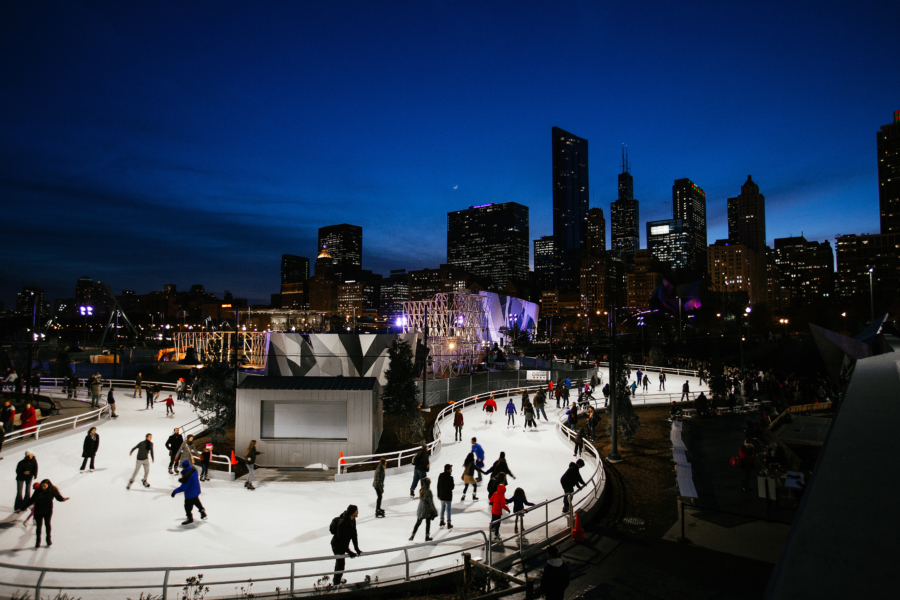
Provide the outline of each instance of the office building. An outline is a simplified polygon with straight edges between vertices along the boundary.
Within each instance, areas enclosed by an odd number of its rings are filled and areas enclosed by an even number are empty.
[[[534,271],[538,284],[541,288],[548,289],[555,287],[555,249],[553,236],[544,236],[534,241]]]
[[[663,277],[662,273],[652,270],[653,263],[651,250],[641,249],[635,254],[634,271],[626,275],[627,307],[645,309],[649,308],[650,297],[657,288],[662,285]]]
[[[389,325],[395,325],[398,317],[402,316],[404,312],[403,303],[409,300],[409,276],[405,269],[390,270],[390,275],[382,281],[380,295],[379,317]]]
[[[334,260],[327,249],[323,244],[315,264],[315,273],[309,280],[309,309],[328,316],[335,314],[337,310],[338,288],[339,281],[334,272]]]
[[[596,256],[606,251],[606,221],[604,216],[603,209],[594,207],[588,210],[586,238],[583,250],[583,255]]]
[[[837,273],[836,288],[842,299],[866,306],[873,302],[875,315],[887,312],[897,313],[900,296],[900,233],[868,235],[841,235],[836,238],[836,253]]]
[[[774,248],[771,254],[778,271],[780,287],[783,295],[780,304],[784,307],[798,308],[807,305],[817,299],[829,298],[834,290],[834,253],[829,241],[820,243],[807,241],[802,235],[797,237],[779,238],[774,240]]]
[[[758,259],[754,264],[759,271],[755,275],[756,281],[764,281],[767,277],[767,270],[765,258],[766,238],[765,198],[759,191],[758,186],[749,174],[747,180],[741,187],[741,193],[736,197],[727,199],[728,237],[731,242],[743,245],[753,251]]]
[[[363,238],[362,227],[348,224],[340,224],[320,228],[318,234],[318,249],[326,248],[333,261],[333,274],[340,282],[353,277],[356,271],[362,268],[362,258]]]
[[[39,322],[44,315],[44,292],[43,288],[35,286],[24,286],[21,292],[17,293],[16,304],[16,313],[23,316],[29,317],[33,317]]]
[[[304,257],[287,254],[283,254],[281,262],[281,283],[286,284],[299,283],[308,281],[310,274],[310,262],[308,258]]]
[[[434,295],[438,293],[449,293],[465,291],[470,284],[471,276],[460,268],[447,264],[443,264],[437,269],[423,269],[409,272],[409,300],[414,301],[433,299]]]
[[[377,317],[380,298],[380,285],[372,279],[368,278],[365,280],[360,279],[337,284],[337,310],[338,314],[354,319],[358,319],[362,317],[367,317],[373,320]]]
[[[629,269],[633,265],[635,254],[640,247],[639,216],[639,201],[633,198],[633,178],[631,174],[627,155],[623,148],[622,171],[618,176],[618,198],[611,206],[611,251],[626,264]]]
[[[476,276],[484,278],[494,290],[502,290],[509,281],[523,281],[527,279],[529,268],[529,220],[528,207],[514,202],[498,204],[486,204],[448,213],[447,218],[447,263]]]
[[[577,290],[580,281],[579,270],[581,252],[586,234],[587,215],[589,206],[588,141],[556,127],[552,127],[552,136],[553,235],[556,258],[555,284],[562,290]]]
[[[646,223],[647,233],[647,245],[651,255],[672,270],[687,269],[693,269],[697,265],[690,262],[693,257],[691,250],[694,239],[691,224],[681,219],[670,219],[666,220],[652,221]]]
[[[878,180],[881,234],[900,233],[900,109],[894,112],[894,120],[891,124],[882,126],[877,134]]]
[[[608,252],[593,256],[585,256],[582,261],[581,272],[581,302],[580,309],[582,313],[594,316],[608,312],[611,308],[624,306],[627,296],[624,263],[616,259]]]
[[[675,181],[672,188],[673,198],[673,218],[682,220],[691,226],[691,235],[688,246],[689,257],[687,262],[700,272],[705,272],[706,249],[708,245],[707,240],[706,194],[703,190],[689,179],[683,178]]]
[[[281,262],[281,284],[279,298],[273,297],[273,303],[277,302],[279,308],[295,310],[304,310],[309,308],[309,280],[310,262],[308,258],[287,254],[283,254]]]
[[[756,252],[743,244],[734,243],[730,240],[718,240],[712,245],[708,246],[707,257],[707,267],[712,291],[733,297],[739,292],[744,292],[751,304],[763,303],[767,301],[768,295],[768,285],[765,262],[760,270],[759,263],[760,258]]]

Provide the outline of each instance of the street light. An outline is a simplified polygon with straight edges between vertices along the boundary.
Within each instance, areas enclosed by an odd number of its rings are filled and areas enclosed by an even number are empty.
[[[789,320],[785,318],[781,318],[783,319],[779,319],[779,324],[780,322],[783,326],[783,334],[786,335],[786,326],[789,322]]]
[[[868,274],[869,272],[870,284],[870,321],[874,321],[874,310],[873,287],[873,274],[874,268],[870,268]]]
[[[743,342],[743,321],[742,317],[739,321],[739,325],[740,329],[739,334],[740,349],[741,365],[741,373],[743,377],[744,369]],[[751,307],[747,306],[742,316],[741,317],[749,315],[752,311]]]
[[[93,307],[88,305],[79,306],[79,311],[81,315],[85,317],[84,334],[84,340],[86,345],[87,337],[87,321],[88,317],[93,315]]]

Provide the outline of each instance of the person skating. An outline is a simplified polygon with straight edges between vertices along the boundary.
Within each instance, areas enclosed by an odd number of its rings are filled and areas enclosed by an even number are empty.
[[[608,383],[606,383],[602,389],[602,392],[604,396],[604,407],[607,407],[608,405],[610,394],[610,388]]]
[[[169,474],[178,474],[178,453],[184,441],[183,437],[179,432],[179,428],[174,428],[174,433],[169,437],[165,443],[165,447],[169,452],[170,461],[168,465]]]
[[[83,443],[83,454],[82,452],[83,461],[80,468],[80,472],[84,473],[89,459],[90,463],[90,472],[93,472],[95,468],[95,458],[100,442],[96,427],[92,427],[86,436]]]
[[[21,432],[24,434],[30,433],[35,431],[37,427],[37,418],[36,411],[29,402],[27,403],[21,417]]]
[[[116,403],[114,395],[115,389],[114,387],[111,387],[107,395],[107,405],[109,406],[111,418],[118,418],[118,415],[116,413]]]
[[[32,480],[36,478],[38,474],[38,463],[31,450],[25,450],[24,457],[17,465],[16,470],[17,494],[13,509],[20,509],[30,500],[32,487]]]
[[[377,497],[375,514],[376,518],[381,518],[385,517],[385,511],[381,508],[383,496],[385,476],[386,458],[384,457],[380,457],[378,465],[375,470],[373,485]]]
[[[138,374],[134,381],[134,387],[133,398],[137,398],[142,397],[142,374],[138,372]]]
[[[595,441],[596,433],[596,428],[600,425],[601,417],[600,411],[593,408],[591,408],[589,412],[589,417],[587,423],[588,431],[590,434],[592,442]]]
[[[494,471],[491,475],[487,485],[487,491],[488,503],[491,504],[491,499],[499,486],[501,485],[507,486],[508,484],[507,474],[503,471],[498,469]]]
[[[452,477],[452,464],[445,464],[443,472],[439,475],[437,485],[437,492],[438,498],[441,503],[440,518],[440,528],[444,527],[445,523],[444,517],[446,511],[446,524],[448,530],[453,528],[451,508],[452,500],[452,492],[455,486],[455,483]]]
[[[194,464],[193,449],[194,436],[189,434],[185,440],[179,448],[177,458],[179,463],[183,464],[186,461],[192,465]]]
[[[535,412],[533,407],[530,402],[526,401],[523,408],[523,412],[525,421],[523,431],[527,429],[530,423],[532,428],[536,429],[535,416]]]
[[[583,454],[584,436],[584,430],[583,428],[579,430],[577,435],[574,441],[574,452],[573,456],[580,456]]]
[[[525,531],[524,522],[525,506],[534,506],[535,504],[528,501],[524,491],[522,488],[517,488],[514,493],[512,498],[507,499],[506,502],[513,504],[513,511],[515,515],[515,520],[514,533],[518,533],[520,521],[521,523],[523,532]]]
[[[516,408],[512,399],[510,398],[505,408],[505,413],[508,418],[507,423],[508,427],[512,426],[513,427],[515,426],[514,417],[517,413]]]
[[[91,405],[94,409],[99,407],[100,400],[102,393],[102,381],[98,372],[98,374],[94,376],[91,382],[90,388],[91,400]]]
[[[563,385],[561,392],[563,407],[568,407],[570,403],[570,390],[568,385]]]
[[[179,493],[185,493],[184,507],[187,518],[181,525],[187,525],[193,523],[193,508],[196,507],[199,511],[201,519],[207,519],[207,514],[199,498],[201,491],[198,472],[194,466],[186,460],[182,462],[182,473],[180,479],[181,485],[174,490],[171,494],[173,498]]]
[[[484,460],[485,454],[481,445],[477,443],[477,440],[474,436],[471,441],[471,450],[475,456],[475,468],[478,473],[477,479],[478,483],[482,481],[482,471],[484,467]]]
[[[33,513],[36,525],[36,541],[35,548],[39,548],[42,529],[46,525],[46,542],[47,546],[52,546],[51,529],[51,523],[53,511],[53,501],[56,500],[62,502],[68,501],[70,498],[62,496],[58,489],[53,485],[49,479],[44,479],[36,490],[34,494],[23,506],[16,510],[17,515],[30,506],[34,505],[34,511]]]
[[[664,372],[661,372],[659,378],[659,391],[665,391],[666,375]]]
[[[505,452],[500,452],[498,459],[493,463],[490,469],[482,471],[486,474],[490,474],[499,471],[501,471],[512,477],[516,479],[515,475],[511,471],[507,463],[506,458]]]
[[[419,501],[417,509],[417,520],[409,540],[413,541],[416,533],[423,520],[425,521],[425,542],[432,541],[430,534],[430,522],[439,515],[434,505],[433,496],[430,486],[431,480],[427,476],[420,481],[422,484],[419,491]]]
[[[684,401],[685,400],[690,401],[690,393],[689,382],[690,381],[686,380],[682,388],[682,395],[680,401]]]
[[[645,374],[642,381],[643,387],[643,392],[646,393],[648,392],[650,381],[647,375]]]
[[[491,514],[490,529],[499,540],[500,536],[499,529],[503,510],[509,512],[509,508],[506,502],[505,494],[506,490],[506,485],[500,484],[490,499],[491,509]]]
[[[464,424],[464,419],[460,408],[454,408],[454,418],[453,422],[454,432],[454,441],[462,441],[462,431]]]
[[[244,486],[248,489],[253,490],[257,489],[252,485],[257,463],[257,457],[263,453],[257,450],[257,440],[251,440],[245,453],[245,462],[247,463],[248,471],[248,479]]]
[[[462,480],[464,484],[463,492],[461,500],[465,501],[467,489],[469,485],[473,485],[473,501],[477,501],[477,481],[475,477],[476,470],[474,453],[470,452],[467,456],[462,467],[463,469]]]
[[[201,459],[200,463],[201,467],[200,480],[201,482],[210,480],[208,474],[209,470],[209,466],[211,462],[213,445],[211,443],[207,443],[203,452],[201,452]]]
[[[174,416],[174,406],[175,402],[170,395],[163,401],[166,406],[166,416],[170,415]]]
[[[486,414],[485,423],[488,424],[492,424],[492,415],[497,409],[497,405],[493,397],[491,395],[485,402],[482,409]]]
[[[130,451],[129,456],[133,454],[136,449],[138,452],[135,469],[125,489],[130,489],[142,467],[144,471],[144,476],[142,480],[144,487],[150,487],[148,480],[151,461],[155,463],[155,458],[152,440],[152,434],[148,433],[143,441],[139,443]]]
[[[540,590],[546,600],[563,600],[565,591],[570,582],[570,578],[568,568],[566,564],[560,557],[558,550],[554,545],[547,548],[547,555],[548,559],[543,571],[540,583]]]
[[[545,411],[546,397],[544,390],[540,390],[536,395],[534,401],[535,417],[542,415],[545,421],[548,421],[548,419]]]
[[[563,513],[568,512],[569,506],[568,502],[569,494],[574,493],[576,486],[579,490],[586,485],[579,471],[585,465],[584,460],[580,458],[575,462],[570,462],[568,469],[561,478],[560,482],[564,492]]]
[[[148,385],[146,389],[146,408],[153,409],[154,407],[154,397],[155,395],[154,386]]]
[[[410,496],[411,498],[415,497],[415,490],[420,481],[425,479],[430,468],[429,456],[429,452],[426,444],[422,444],[419,450],[413,458],[414,476],[410,490]]]
[[[15,408],[11,404],[9,400],[6,400],[0,412],[0,420],[2,420],[6,434],[12,434],[14,427],[14,420],[16,412]]]
[[[347,582],[342,577],[345,566],[345,559],[342,555],[348,555],[351,559],[363,553],[359,548],[357,535],[356,520],[358,513],[358,508],[351,504],[340,516],[332,520],[329,530],[332,534],[331,547],[333,554],[342,557],[336,559],[333,578],[333,585],[337,586]],[[355,549],[355,553],[350,551],[351,541]]]

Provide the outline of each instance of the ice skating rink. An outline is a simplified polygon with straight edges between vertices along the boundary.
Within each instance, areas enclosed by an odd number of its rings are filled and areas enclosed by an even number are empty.
[[[410,543],[418,500],[409,497],[412,473],[387,476],[383,505],[388,517],[374,518],[375,494],[369,479],[340,482],[264,482],[254,492],[244,488],[242,482],[211,481],[202,483],[201,499],[210,518],[184,526],[183,496],[169,497],[179,481],[167,472],[168,455],[163,444],[173,428],[195,418],[186,403],[177,403],[175,417],[166,417],[163,404],[146,410],[143,401],[124,394],[117,399],[118,419],[99,424],[100,443],[95,472],[79,474],[85,430],[3,449],[4,460],[0,461],[0,512],[6,516],[0,523],[0,563],[20,565],[89,569],[178,567],[301,559],[331,555],[329,522],[350,504],[359,506],[358,530],[360,547],[364,552],[408,546],[424,542],[424,524]],[[442,421],[443,448],[429,470],[437,508],[436,479],[446,462],[454,466],[453,532],[438,528],[438,519],[432,522],[432,538],[439,539],[487,529],[490,518],[486,487],[479,486],[479,501],[475,502],[470,491],[462,502],[461,467],[474,435],[483,446],[488,467],[503,450],[515,479],[510,479],[507,497],[522,486],[531,502],[539,503],[563,493],[558,481],[572,459],[573,449],[552,423],[557,410],[547,410],[551,422],[539,421],[538,431],[523,431],[524,418],[517,416],[516,427],[507,427],[505,418],[495,414],[492,425],[485,424],[481,404],[465,408],[464,442],[453,442],[452,418]],[[70,501],[54,504],[53,546],[36,549],[34,524],[22,525],[28,513],[14,514],[15,468],[27,448],[32,450],[39,463],[39,479],[49,478]],[[139,596],[141,591],[160,593],[163,570],[135,574],[46,574],[42,587],[55,595],[54,586],[105,585],[146,582],[143,588],[108,592],[75,592],[75,596],[120,599]],[[483,536],[477,534],[458,541],[409,549],[410,560],[443,554],[447,556],[410,564],[410,573],[455,566],[461,549],[481,544],[472,554],[483,556]],[[360,573],[347,573],[350,584],[369,576],[383,580],[403,575],[403,549],[394,552],[363,556],[347,561],[347,569],[367,569]],[[205,581],[289,575],[291,566],[287,565],[221,570],[190,568],[170,574],[170,583],[183,582],[186,577],[203,572]],[[156,454],[147,489],[137,480],[130,490],[125,489],[136,460],[127,454],[148,433],[152,433]],[[296,588],[310,588],[317,578],[300,576],[331,571],[333,561],[296,563]],[[0,581],[33,586],[40,573],[0,568]],[[288,581],[254,583],[253,592],[288,588]],[[582,476],[587,480],[597,467],[595,460],[586,454]],[[209,597],[234,594],[236,585],[214,587]],[[546,509],[551,518],[561,515],[560,500]],[[529,528],[545,518],[533,513],[524,517]],[[550,534],[567,526],[562,518],[549,526]],[[493,544],[494,559],[504,552],[504,544]],[[503,538],[512,536],[512,521],[504,524]],[[669,388],[683,380],[670,375]],[[586,487],[576,498],[589,494]],[[513,550],[515,540],[505,542]]]

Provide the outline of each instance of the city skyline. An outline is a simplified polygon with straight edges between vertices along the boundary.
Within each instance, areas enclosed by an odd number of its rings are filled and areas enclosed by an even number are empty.
[[[317,228],[335,223],[355,223],[366,229],[365,268],[387,275],[390,269],[435,268],[443,261],[445,213],[484,203],[516,202],[529,207],[531,241],[552,233],[552,193],[546,131],[555,125],[591,143],[591,205],[610,215],[622,143],[628,144],[636,197],[641,200],[639,232],[650,221],[671,218],[672,182],[687,177],[707,192],[708,241],[727,237],[726,204],[750,172],[766,197],[767,241],[801,234],[811,241],[879,231],[875,133],[890,122],[900,100],[900,87],[872,57],[897,55],[898,43],[889,30],[890,8],[863,7],[851,14],[783,6],[774,25],[763,8],[728,7],[712,15],[699,5],[661,9],[629,45],[615,28],[645,17],[639,9],[579,7],[561,13],[540,5],[515,17],[499,7],[481,7],[475,21],[468,6],[364,9],[342,22],[355,41],[325,57],[316,48],[329,47],[327,30],[314,32],[316,22],[334,17],[333,8],[263,7],[249,13],[210,14],[203,5],[184,8],[177,27],[167,10],[65,6],[50,14],[25,5],[3,7],[4,47],[8,56],[24,56],[4,74],[1,192],[6,207],[2,299],[9,308],[24,285],[43,286],[47,298],[72,297],[75,281],[82,275],[144,293],[174,282],[182,290],[198,283],[220,294],[227,289],[256,303],[278,291],[281,254],[315,257]],[[576,41],[588,67],[582,88],[563,91],[547,84],[557,75],[551,61],[554,34],[570,28]],[[622,48],[638,45],[654,56],[678,34],[680,22],[712,32],[698,50],[681,49],[655,62]],[[629,93],[603,94],[604,81],[618,76]],[[696,80],[691,98],[672,92],[686,76]],[[737,21],[754,34],[738,40],[726,32]],[[360,66],[347,62],[371,46],[373,59]],[[608,36],[580,36],[599,25]],[[392,31],[403,31],[402,42],[385,42]],[[500,21],[504,24],[497,42],[488,41]],[[407,52],[410,42],[423,50],[413,57]],[[495,43],[514,49],[508,57]]]

